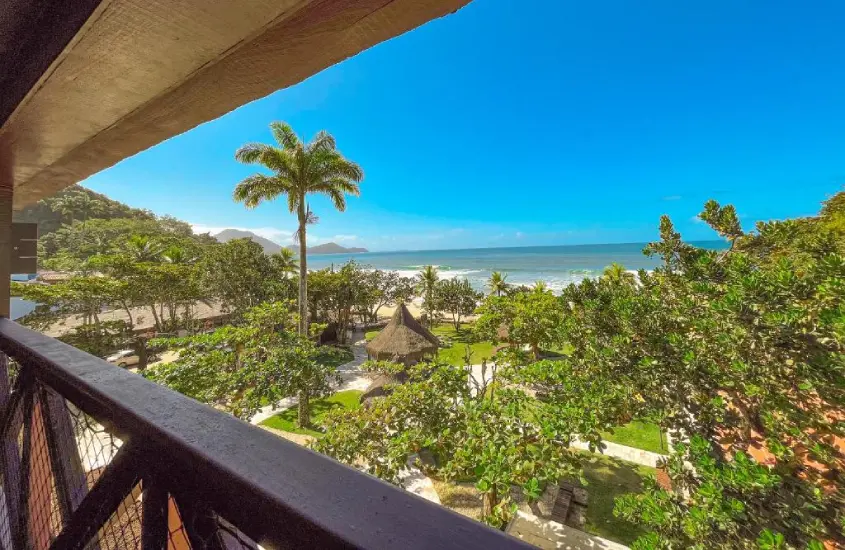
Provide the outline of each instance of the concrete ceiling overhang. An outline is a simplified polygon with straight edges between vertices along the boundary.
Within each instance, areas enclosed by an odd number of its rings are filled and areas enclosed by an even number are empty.
[[[454,12],[470,0],[78,0],[74,2],[9,0],[12,9],[0,10],[0,31],[12,30],[30,41],[17,41],[8,33],[0,48],[16,45],[17,49],[0,67],[16,75],[0,82],[0,120],[7,116],[0,130],[0,143],[13,164],[14,205],[17,209],[48,196],[157,143],[220,116],[248,102],[294,84],[373,45],[403,33],[430,20]]]

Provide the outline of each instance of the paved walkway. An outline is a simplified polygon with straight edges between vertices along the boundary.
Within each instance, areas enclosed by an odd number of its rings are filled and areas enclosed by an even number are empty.
[[[606,448],[600,454],[655,468],[659,460],[666,457],[660,454],[627,446],[604,440],[603,444]],[[579,449],[590,450],[587,443],[576,440],[570,445]]]
[[[562,549],[571,550],[628,550],[629,547],[550,520],[543,519],[521,511],[517,511],[516,515],[504,531],[538,548],[552,550]]]

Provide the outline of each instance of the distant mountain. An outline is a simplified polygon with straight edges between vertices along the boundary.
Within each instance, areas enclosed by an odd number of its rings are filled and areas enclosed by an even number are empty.
[[[259,236],[251,232],[234,229],[226,229],[213,236],[215,239],[222,243],[237,239],[247,238],[262,246],[263,249],[266,254],[274,254],[280,251],[282,247],[278,244],[265,238]]]
[[[227,229],[213,236],[215,239],[222,243],[235,239],[247,238],[261,245],[266,254],[273,254],[278,252],[282,247],[278,244],[265,238],[259,236],[251,232],[234,229]],[[354,247],[344,247],[332,242],[310,247],[306,250],[309,255],[354,253],[364,253],[369,251],[366,248]],[[285,247],[297,253],[299,252],[299,248],[296,244]]]
[[[307,248],[307,254],[314,255],[326,254],[359,253],[365,253],[369,251],[365,248],[355,247],[344,247],[332,242]],[[298,253],[299,249],[297,245],[291,245],[286,247]]]

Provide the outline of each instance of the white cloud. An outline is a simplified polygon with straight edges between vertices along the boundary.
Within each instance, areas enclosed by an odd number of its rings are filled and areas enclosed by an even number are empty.
[[[662,197],[663,202],[664,201],[677,201],[682,199],[683,198],[679,195],[671,195]]]
[[[356,235],[341,234],[333,236],[335,237],[332,238],[337,242],[349,241],[353,241],[358,240],[358,236]]]
[[[522,232],[518,231],[515,233],[515,237],[519,239],[523,237],[525,235]]]
[[[695,223],[704,223],[703,220],[700,219],[698,215],[695,215],[690,218],[691,221]]]

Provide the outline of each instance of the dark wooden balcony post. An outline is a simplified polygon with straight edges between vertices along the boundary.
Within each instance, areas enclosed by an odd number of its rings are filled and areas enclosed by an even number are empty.
[[[10,148],[6,146],[7,141],[0,135],[0,317],[10,318],[10,289],[11,267],[12,235],[11,236],[12,222],[13,188],[13,168]]]

